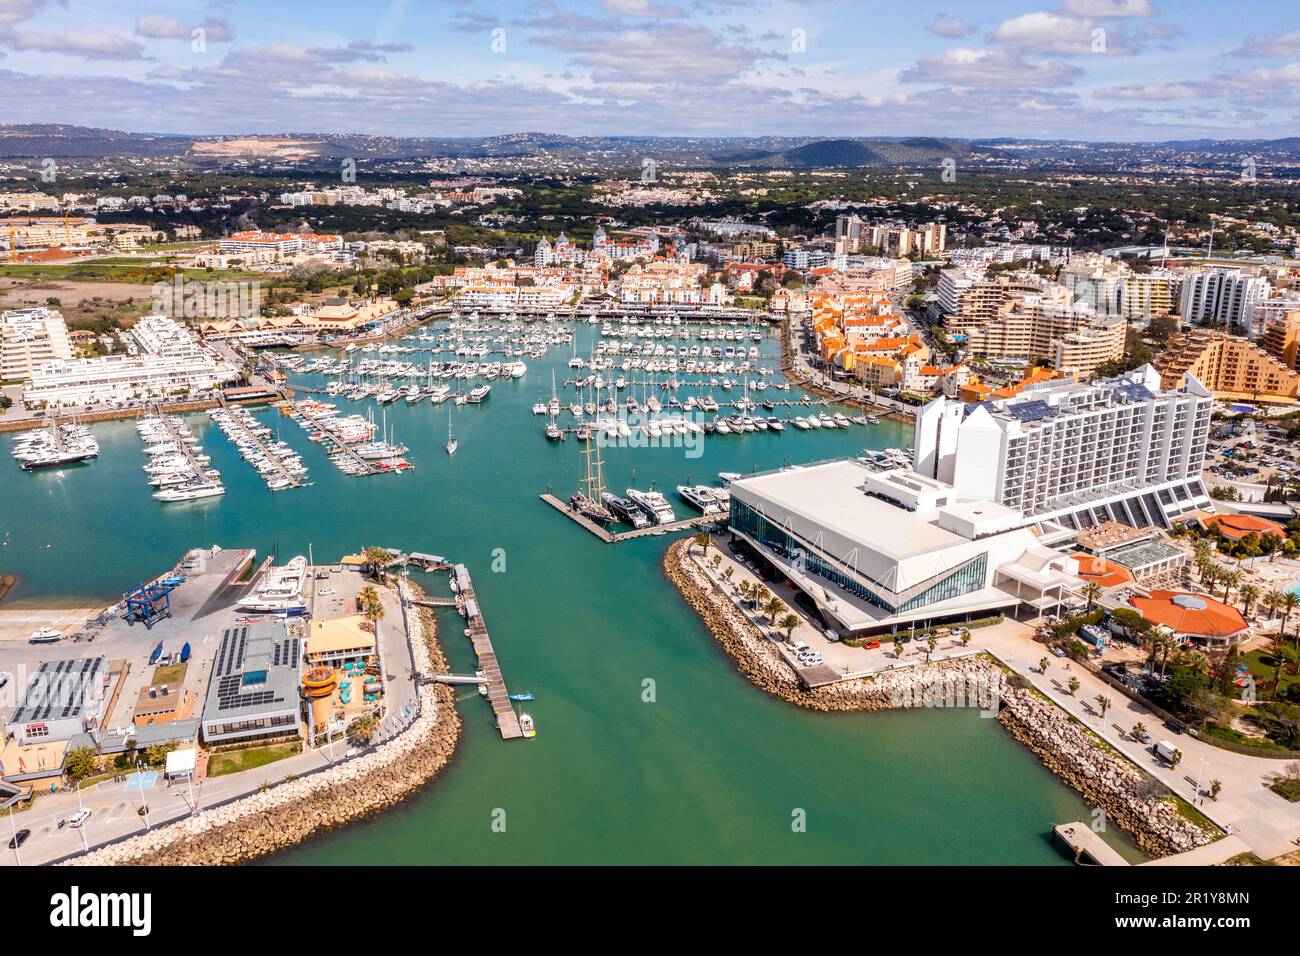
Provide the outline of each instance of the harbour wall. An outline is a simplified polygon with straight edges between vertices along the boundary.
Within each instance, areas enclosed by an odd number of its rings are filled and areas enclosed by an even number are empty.
[[[366,753],[119,842],[64,860],[66,865],[169,865],[213,866],[244,863],[297,844],[313,836],[378,813],[410,797],[452,760],[462,723],[454,707],[455,691],[451,686],[431,682],[419,685],[420,714],[406,729]],[[447,671],[449,665],[437,640],[434,612],[412,606],[407,613],[410,648],[417,672],[428,674]],[[419,587],[403,583],[403,587],[419,596]]]
[[[690,555],[693,540],[685,537],[668,546],[663,562],[664,572],[747,679],[761,689],[794,705],[825,712],[875,711],[925,706],[976,706],[988,711],[1050,770],[1079,793],[1112,824],[1132,834],[1143,851],[1157,857],[1181,852],[1213,842],[1224,835],[1205,819],[1191,819],[1182,813],[1177,798],[1036,691],[1019,688],[1016,676],[986,654],[886,672],[867,678],[843,681],[808,690],[765,635],[716,586]]]

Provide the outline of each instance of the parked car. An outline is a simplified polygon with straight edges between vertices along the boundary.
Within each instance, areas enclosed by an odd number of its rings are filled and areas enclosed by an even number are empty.
[[[81,828],[91,815],[92,810],[82,809],[73,814],[69,821],[70,826],[77,828]]]

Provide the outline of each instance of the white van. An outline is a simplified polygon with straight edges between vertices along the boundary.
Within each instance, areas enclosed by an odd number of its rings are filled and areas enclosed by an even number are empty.
[[[1174,745],[1167,741],[1158,741],[1152,748],[1153,753],[1159,758],[1170,764],[1172,766],[1175,762],[1175,754],[1177,750]]]

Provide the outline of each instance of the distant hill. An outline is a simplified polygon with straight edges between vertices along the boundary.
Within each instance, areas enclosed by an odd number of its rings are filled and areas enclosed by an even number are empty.
[[[115,130],[56,124],[0,125],[0,157],[20,158],[129,156],[163,156],[186,152],[194,141],[191,137],[129,133]]]
[[[925,137],[896,140],[868,140],[846,139],[824,140],[740,162],[749,165],[767,168],[809,169],[816,168],[847,168],[937,164],[948,158],[960,159],[977,152],[992,154],[997,150],[982,147],[977,150],[964,141]]]

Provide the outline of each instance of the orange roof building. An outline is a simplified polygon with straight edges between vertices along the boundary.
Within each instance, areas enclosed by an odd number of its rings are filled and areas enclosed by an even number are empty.
[[[1127,584],[1133,583],[1134,577],[1130,570],[1096,555],[1079,552],[1072,555],[1078,562],[1078,576],[1086,582],[1095,583],[1104,588],[1112,588]]]
[[[1247,630],[1248,625],[1240,611],[1209,596],[1182,591],[1152,590],[1146,595],[1135,595],[1129,599],[1133,607],[1153,624],[1166,627],[1177,635],[1207,644],[1226,645],[1231,639]]]
[[[1233,541],[1239,541],[1248,534],[1254,534],[1259,537],[1269,534],[1285,539],[1288,535],[1285,527],[1273,521],[1245,514],[1216,514],[1202,519],[1202,523],[1207,529]]]

